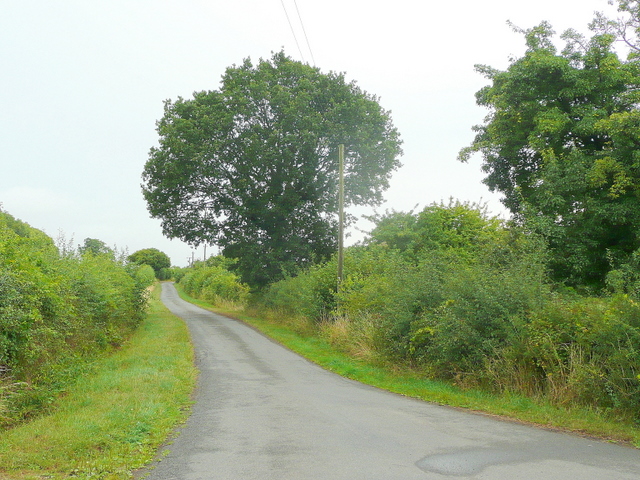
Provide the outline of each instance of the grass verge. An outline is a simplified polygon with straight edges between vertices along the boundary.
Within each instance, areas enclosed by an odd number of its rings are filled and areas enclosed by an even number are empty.
[[[193,362],[193,353],[186,325],[166,309],[159,301],[159,287],[152,294],[149,315],[126,344],[113,355],[97,361],[91,375],[81,378],[53,406],[50,413],[11,430],[3,432],[0,438],[0,478],[9,480],[60,479],[98,479],[111,480],[132,478],[132,470],[142,467],[153,459],[159,446],[165,441],[176,425],[186,419],[197,374]]]
[[[520,422],[532,424],[545,428],[565,431],[634,446],[640,449],[640,425],[631,424],[622,419],[609,418],[607,412],[574,406],[560,407],[540,399],[534,399],[517,394],[507,393],[499,395],[475,389],[464,389],[448,383],[429,379],[419,372],[402,365],[392,365],[360,359],[349,356],[326,340],[315,335],[308,329],[298,330],[280,319],[267,319],[217,308],[205,302],[189,297],[177,284],[177,288],[182,298],[200,306],[240,320],[262,332],[292,350],[326,369],[351,379],[399,394],[442,405],[462,408]]]

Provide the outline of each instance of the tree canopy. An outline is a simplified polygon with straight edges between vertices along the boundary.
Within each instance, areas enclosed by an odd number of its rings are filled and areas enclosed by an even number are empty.
[[[114,250],[106,245],[106,243],[98,239],[89,238],[85,238],[83,245],[78,245],[78,250],[81,255],[84,255],[88,253],[95,255],[103,255],[114,256],[115,254]]]
[[[379,205],[392,172],[400,166],[401,142],[388,112],[382,109],[376,97],[360,89],[355,82],[347,82],[343,74],[323,73],[317,68],[300,63],[279,52],[255,65],[248,59],[241,65],[227,68],[218,90],[195,92],[192,98],[165,102],[164,116],[158,121],[159,147],[152,148],[143,173],[143,191],[151,216],[161,219],[164,234],[197,246],[200,242],[222,246],[225,256],[239,259],[235,265],[244,281],[254,286],[262,286],[313,262],[326,259],[335,249],[337,225],[338,144],[345,144],[345,199],[347,205]]]
[[[504,194],[504,203],[515,215],[516,219],[546,237],[552,254],[551,266],[556,278],[574,285],[602,286],[609,270],[626,261],[640,246],[640,210],[638,204],[640,189],[640,113],[638,109],[640,98],[640,65],[631,57],[626,61],[617,55],[614,48],[615,36],[599,27],[597,21],[592,28],[598,29],[589,40],[572,31],[565,32],[562,37],[567,44],[560,54],[554,45],[552,28],[546,22],[523,32],[528,48],[523,57],[512,61],[506,72],[479,65],[476,69],[492,82],[476,94],[478,104],[491,110],[484,124],[474,127],[477,134],[471,146],[461,152],[460,158],[465,162],[474,151],[482,154],[486,183],[490,189]]]
[[[171,261],[169,256],[165,253],[155,248],[147,248],[135,252],[128,257],[128,261],[141,265],[148,265],[152,267],[157,278],[163,279],[161,273],[163,269],[171,268]]]
[[[370,245],[381,244],[404,253],[414,260],[436,251],[443,252],[452,252],[454,257],[465,258],[469,254],[494,248],[490,245],[497,244],[504,240],[506,231],[502,221],[497,217],[490,216],[485,205],[458,201],[450,199],[448,203],[441,202],[428,205],[418,213],[393,211],[368,217],[376,226],[370,233],[366,243]]]

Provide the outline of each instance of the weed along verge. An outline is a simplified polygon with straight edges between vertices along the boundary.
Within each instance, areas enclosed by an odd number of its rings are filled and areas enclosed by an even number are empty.
[[[80,378],[62,397],[56,400],[49,413],[5,432],[0,437],[0,478],[14,480],[83,478],[116,479],[131,479],[131,472],[152,460],[159,446],[164,442],[175,426],[186,419],[197,375],[193,362],[193,353],[186,325],[166,309],[159,301],[159,287],[152,292],[149,314],[129,340],[113,355],[98,360],[91,374]]]

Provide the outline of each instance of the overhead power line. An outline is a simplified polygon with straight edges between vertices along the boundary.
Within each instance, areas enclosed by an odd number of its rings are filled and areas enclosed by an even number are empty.
[[[284,0],[280,0],[285,13],[288,22],[295,41],[297,47],[301,57],[304,63],[305,62],[306,63],[304,56],[301,49],[294,29],[289,16],[285,5]]]
[[[315,60],[309,41],[300,12],[298,8],[297,2],[298,1],[294,0],[294,3],[300,23],[302,30],[304,34],[307,46],[313,62],[314,67],[316,63]]]
[[[300,55],[302,59],[302,61],[306,63],[306,61],[296,34],[294,27],[292,23],[285,4],[284,0],[281,0],[281,4],[282,6],[293,36]],[[310,44],[304,23],[301,16],[296,0],[293,0],[296,11],[301,28],[305,38],[307,48],[311,56],[314,66],[316,62]]]

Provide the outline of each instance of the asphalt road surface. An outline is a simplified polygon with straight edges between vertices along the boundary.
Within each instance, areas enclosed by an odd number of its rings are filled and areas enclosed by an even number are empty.
[[[192,415],[168,449],[169,453],[140,474],[151,480],[417,480],[466,479],[519,480],[603,480],[640,479],[640,450],[499,420],[491,417],[434,405],[392,394],[348,380],[328,372],[294,354],[241,323],[206,311],[180,300],[172,284],[163,283],[162,299],[169,309],[187,322],[195,345],[200,376]]]

